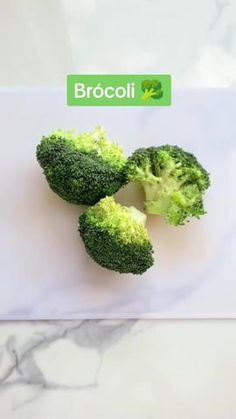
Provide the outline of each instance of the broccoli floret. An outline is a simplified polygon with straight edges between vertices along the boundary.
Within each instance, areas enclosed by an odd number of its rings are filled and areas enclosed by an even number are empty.
[[[154,261],[152,256],[153,250],[145,226],[146,216],[134,207],[125,207],[115,202],[113,197],[106,197],[94,206],[89,208],[80,216],[79,223],[79,230],[86,249],[91,258],[100,265],[108,269],[122,273],[142,274],[153,265]]]
[[[42,168],[51,189],[64,199],[72,203],[92,205],[99,201],[103,197],[112,195],[116,192],[125,184],[124,167],[127,160],[119,146],[109,141],[106,137],[106,133],[102,127],[98,127],[92,132],[77,134],[73,131],[66,131],[60,130],[53,132],[51,135],[42,137],[41,143],[37,146],[37,160]]]
[[[168,223],[174,225],[183,225],[191,216],[199,218],[205,213],[203,202],[203,197],[205,190],[210,186],[210,180],[208,172],[200,165],[195,156],[176,146],[168,145],[158,147],[142,148],[135,151],[132,156],[128,159],[127,166],[127,173],[129,181],[135,181],[141,184],[144,190],[145,196],[145,208],[147,213],[160,215],[164,216]]]
[[[162,85],[160,81],[156,80],[144,80],[141,84],[141,88],[144,93],[142,97],[142,99],[146,101],[151,98],[156,99],[161,99],[163,95]]]

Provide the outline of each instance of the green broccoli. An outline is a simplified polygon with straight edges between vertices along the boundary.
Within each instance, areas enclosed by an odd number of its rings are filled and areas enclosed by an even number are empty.
[[[122,273],[142,274],[153,265],[154,261],[152,256],[153,250],[145,226],[146,216],[134,207],[125,207],[115,202],[113,197],[106,197],[99,202],[94,206],[89,208],[80,216],[79,223],[79,231],[88,253],[98,264],[108,269]]]
[[[156,80],[144,80],[141,84],[141,88],[144,93],[142,97],[142,99],[146,101],[151,98],[156,99],[161,99],[163,95],[162,85],[160,81]]]
[[[127,174],[129,181],[135,181],[141,184],[144,190],[145,196],[145,208],[147,213],[160,215],[164,216],[168,223],[174,225],[183,225],[188,218],[193,216],[198,218],[204,214],[203,197],[205,190],[209,187],[210,183],[209,175],[206,170],[202,167],[193,154],[191,154],[176,146],[168,145],[158,147],[142,148],[135,151],[132,156],[128,159],[127,168]]]
[[[37,160],[42,168],[51,189],[64,199],[72,203],[92,205],[99,201],[103,197],[111,195],[118,191],[125,184],[124,167],[127,160],[119,146],[109,141],[103,128],[99,127],[92,132],[77,134],[73,131],[66,131],[60,130],[53,132],[51,135],[42,137],[41,143],[37,146]]]

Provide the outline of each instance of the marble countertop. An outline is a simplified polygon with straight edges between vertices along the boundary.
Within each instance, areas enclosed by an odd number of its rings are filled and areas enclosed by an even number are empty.
[[[118,419],[196,419],[234,419],[236,415],[235,387],[236,373],[236,344],[235,321],[105,321],[92,321],[4,322],[0,323],[0,416],[4,419],[60,419],[66,416],[71,419],[113,418]],[[33,0],[0,0],[0,42],[2,54],[2,62],[0,68],[0,86],[31,86],[36,85],[63,86],[67,72],[145,73],[149,72],[172,73],[175,86],[188,87],[236,87],[236,0],[179,0],[120,0],[48,0],[47,4]]]
[[[164,419],[201,418],[211,419],[236,418],[235,395],[235,382],[236,370],[235,351],[236,345],[235,322],[189,321],[135,321],[131,321],[36,322],[2,323],[0,330],[0,351],[1,355],[0,372],[0,410],[2,418],[10,419],[77,418],[152,419],[159,417]]]

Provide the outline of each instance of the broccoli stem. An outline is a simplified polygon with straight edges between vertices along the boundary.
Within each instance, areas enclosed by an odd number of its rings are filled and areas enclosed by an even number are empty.
[[[156,214],[160,215],[160,214],[164,213],[168,206],[169,201],[169,197],[165,197],[163,194],[163,185],[161,184],[156,183],[156,184],[146,182],[142,182],[142,186],[145,194],[145,210],[150,214]]]
[[[146,101],[150,99],[153,95],[155,92],[155,91],[152,87],[150,90],[146,89],[145,90],[144,95],[143,93],[142,99]]]
[[[148,201],[153,201],[157,199],[160,191],[160,187],[158,187],[158,184],[149,183],[147,182],[141,182],[145,195],[145,200]]]
[[[169,198],[163,198],[157,201],[146,201],[145,204],[145,210],[146,210],[148,214],[162,215],[165,214],[168,208],[170,200]]]
[[[132,218],[136,221],[143,225],[144,226],[145,226],[147,217],[146,216],[145,214],[140,211],[136,208],[132,206],[128,208],[131,212]]]
[[[175,179],[164,177],[162,178],[157,178],[158,182],[154,183],[146,182],[147,181],[141,182],[145,195],[145,210],[150,214],[156,214],[158,215],[165,214],[172,198],[172,196],[177,187]]]

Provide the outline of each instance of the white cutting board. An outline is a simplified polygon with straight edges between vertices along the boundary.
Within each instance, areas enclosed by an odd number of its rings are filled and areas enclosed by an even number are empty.
[[[236,194],[236,125],[235,121],[236,103],[236,93],[228,90],[181,90],[174,92],[172,106],[164,108],[92,108],[66,107],[64,91],[44,89],[6,90],[0,92],[1,141],[0,188],[1,205],[0,216],[0,319],[124,318],[191,318],[236,317]],[[205,203],[208,214],[199,221],[193,219],[187,226],[175,228],[167,225],[158,217],[150,216],[147,224],[154,244],[156,263],[144,276],[122,275],[101,268],[87,256],[77,230],[77,221],[82,208],[66,203],[50,190],[35,159],[35,148],[41,137],[56,128],[75,128],[80,131],[93,129],[96,125],[103,125],[107,130],[110,138],[118,141],[128,154],[138,147],[165,143],[176,144],[194,153],[211,174],[212,186],[206,195]],[[140,194],[134,187],[126,187],[116,198],[128,205],[138,205]]]

